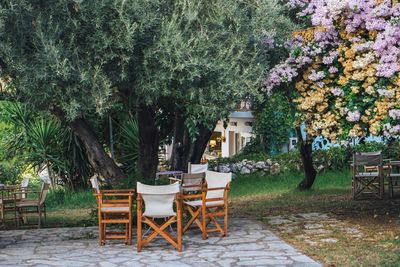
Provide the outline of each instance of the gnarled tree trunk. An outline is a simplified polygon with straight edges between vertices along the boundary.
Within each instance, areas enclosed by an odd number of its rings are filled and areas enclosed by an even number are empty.
[[[101,175],[101,177],[105,179],[106,182],[113,184],[117,184],[123,179],[127,178],[126,174],[118,167],[114,161],[105,151],[102,145],[98,140],[97,136],[87,121],[83,118],[79,118],[72,121],[67,120],[64,112],[58,107],[51,107],[50,111],[57,117],[72,129],[72,131],[76,134],[83,144],[89,161],[95,172]]]
[[[105,152],[103,146],[100,144],[96,135],[88,123],[82,118],[69,122],[68,124],[84,145],[87,156],[90,163],[94,170],[98,173],[108,182],[115,184],[119,183],[123,179],[127,178],[126,174],[122,170],[121,168],[117,166],[113,159]]]

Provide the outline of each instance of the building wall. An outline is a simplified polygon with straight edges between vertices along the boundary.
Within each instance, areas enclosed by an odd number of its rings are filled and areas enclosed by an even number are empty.
[[[224,140],[221,144],[221,157],[227,157],[235,155],[238,149],[237,146],[236,138],[244,139],[244,144],[253,136],[252,131],[252,127],[251,125],[253,121],[253,116],[249,117],[240,117],[242,118],[234,117],[230,117],[230,121],[229,121],[226,129],[224,129],[223,121],[218,122],[214,132],[220,132]]]

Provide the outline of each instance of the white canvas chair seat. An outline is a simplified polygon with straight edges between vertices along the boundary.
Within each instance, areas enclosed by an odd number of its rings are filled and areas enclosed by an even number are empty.
[[[228,225],[228,198],[229,186],[232,179],[232,173],[221,173],[210,171],[206,171],[205,176],[205,183],[202,190],[201,200],[186,201],[184,204],[185,209],[191,216],[190,220],[186,224],[183,230],[185,233],[194,222],[201,230],[203,239],[208,239],[208,232],[220,232],[224,237],[227,233]],[[224,223],[223,228],[215,217],[224,217]],[[209,228],[208,226],[211,222],[214,224],[215,228]]]
[[[137,231],[138,238],[137,249],[139,253],[144,246],[148,245],[156,236],[160,235],[175,247],[178,251],[182,250],[181,212],[180,191],[180,183],[178,182],[168,185],[155,186],[151,185],[146,185],[139,182],[137,184],[137,224],[138,226]],[[177,222],[177,236],[174,237],[164,230],[174,222]],[[142,235],[142,223],[146,224],[154,231],[145,238]],[[158,224],[154,219],[163,217],[164,221],[162,224]],[[176,204],[177,211],[173,210],[174,200]],[[142,200],[144,203],[144,213],[142,207]]]

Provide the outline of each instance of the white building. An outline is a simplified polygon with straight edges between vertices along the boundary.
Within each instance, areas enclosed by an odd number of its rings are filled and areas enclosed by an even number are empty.
[[[224,123],[223,121],[219,121],[211,137],[207,148],[205,154],[205,158],[224,157],[229,157],[239,153],[250,140],[253,135],[252,132],[253,116],[251,111],[247,110],[239,110],[231,113],[229,117],[229,122]]]

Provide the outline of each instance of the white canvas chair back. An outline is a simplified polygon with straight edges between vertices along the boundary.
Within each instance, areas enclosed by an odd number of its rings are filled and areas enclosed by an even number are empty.
[[[45,165],[39,173],[40,180],[44,183],[51,184],[50,175],[49,177],[48,167],[46,166]]]
[[[48,183],[44,183],[43,182],[41,191],[40,195],[39,204],[41,205],[45,202],[46,196],[48,192],[49,188],[49,184]]]
[[[186,192],[200,191],[202,187],[203,182],[205,177],[205,173],[184,173],[182,176],[182,183],[183,191]]]
[[[90,180],[92,187],[97,194],[100,193],[100,189],[98,180],[96,175],[95,175],[91,177]]]
[[[207,171],[206,174],[205,181],[206,179],[207,187],[208,189],[215,188],[225,187],[231,182],[232,178],[232,173],[222,173],[211,171]],[[216,190],[208,191],[207,194],[206,198],[208,199],[213,198],[222,198],[224,195],[224,189],[220,189],[222,190]]]
[[[208,164],[194,164],[188,163],[188,173],[203,173],[207,171],[208,169]]]
[[[24,177],[21,183],[21,188],[27,188],[29,185],[29,177]]]
[[[144,201],[145,205],[145,211],[143,214],[143,216],[155,218],[164,218],[173,216],[177,215],[173,209],[173,205],[176,194],[180,192],[180,188],[179,181],[173,184],[156,186],[150,185],[146,185],[139,182],[137,184],[137,193],[141,195]]]
[[[28,196],[27,195],[26,193],[29,185],[29,177],[24,177],[21,183],[21,189],[22,195],[21,193],[21,198],[24,199]]]

